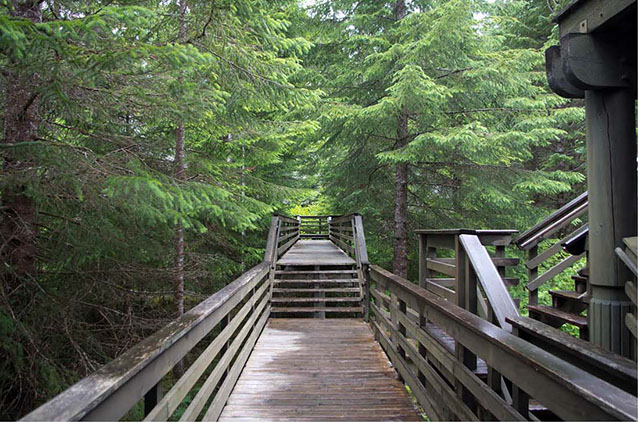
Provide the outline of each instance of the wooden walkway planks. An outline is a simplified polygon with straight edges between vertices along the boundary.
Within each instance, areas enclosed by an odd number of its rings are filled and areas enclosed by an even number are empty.
[[[369,326],[360,319],[270,319],[255,347],[237,383],[219,420],[228,422],[269,421],[419,421],[423,420],[405,389],[399,381],[386,356],[374,338]]]
[[[289,265],[354,265],[356,262],[329,240],[312,240],[300,239],[277,261],[277,264],[282,266]]]

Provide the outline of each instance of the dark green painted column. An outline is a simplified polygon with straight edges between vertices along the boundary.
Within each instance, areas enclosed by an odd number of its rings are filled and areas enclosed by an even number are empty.
[[[635,103],[632,89],[613,89],[586,90],[587,150],[589,204],[589,279],[592,295],[588,315],[589,319],[590,341],[616,353],[631,356],[631,335],[624,323],[625,314],[632,309],[624,290],[625,281],[631,280],[631,272],[615,255],[614,248],[622,245],[622,238],[636,235],[636,204],[637,200],[636,165]]]

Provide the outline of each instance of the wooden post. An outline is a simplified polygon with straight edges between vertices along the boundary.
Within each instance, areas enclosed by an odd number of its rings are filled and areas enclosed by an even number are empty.
[[[634,101],[633,92],[627,88],[611,90],[586,91],[585,99],[587,124],[587,156],[589,207],[589,280],[592,296],[589,307],[589,330],[591,341],[612,352],[626,356],[631,356],[631,335],[624,325],[625,314],[631,311],[631,304],[624,293],[624,283],[632,277],[628,268],[620,263],[614,252],[615,247],[622,247],[622,238],[636,235],[636,147]]]
[[[503,245],[498,245],[496,246],[495,247],[495,257],[500,258],[505,258],[505,246]],[[502,278],[504,279],[506,275],[505,270],[506,272],[506,267],[503,265],[496,265],[497,269]]]
[[[456,276],[456,304],[466,310],[466,297],[465,299],[466,291],[466,267],[467,257],[465,251],[460,243],[458,235],[455,235],[455,254]]]
[[[419,276],[418,278],[419,282],[419,286],[424,288],[426,287],[427,269],[427,235],[419,233],[418,235],[419,245],[419,256],[418,260]]]
[[[477,313],[477,287],[476,276],[471,268],[470,262],[457,234],[455,237],[456,267],[456,291],[457,305],[475,314]],[[476,356],[457,341],[455,347],[457,360],[472,371],[476,371]],[[476,409],[476,402],[470,392],[457,380],[455,380],[455,386],[458,396],[472,409]]]
[[[401,302],[398,297],[395,293],[391,293],[390,314],[391,323],[393,327],[397,332],[401,332],[402,325],[398,322],[398,314],[401,308]],[[405,353],[404,349],[400,346],[399,341],[396,334],[392,333],[391,338],[392,346],[398,353],[401,358],[405,360]],[[404,382],[403,378],[399,374],[398,376],[400,381]],[[403,306],[405,306],[405,302],[403,302]],[[402,329],[405,331],[405,328]]]
[[[534,290],[529,290],[528,295],[529,293],[528,305],[538,305],[538,289],[532,289]],[[535,268],[528,269],[528,283],[538,277],[538,267],[533,267]],[[528,252],[528,262],[534,258],[538,255],[538,245],[534,245]]]
[[[144,396],[144,416],[146,416],[154,409],[157,404],[161,399],[163,395],[162,388],[162,380],[161,380],[151,388]]]
[[[364,320],[369,323],[370,319],[370,308],[371,296],[370,291],[371,287],[369,270],[369,266],[367,264],[362,271],[364,284]]]
[[[419,313],[419,326],[422,330],[426,331],[427,319],[425,313],[421,310]],[[425,346],[419,340],[418,345],[418,351],[419,355],[423,357],[425,362],[427,359],[427,350]],[[418,378],[420,382],[423,386],[426,386],[426,380],[425,375],[419,369],[418,374]]]

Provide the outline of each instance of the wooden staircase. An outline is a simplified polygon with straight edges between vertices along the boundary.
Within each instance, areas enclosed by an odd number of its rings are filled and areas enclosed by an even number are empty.
[[[363,281],[359,279],[356,265],[326,265],[309,267],[305,265],[283,266],[278,265],[273,283],[272,296],[272,312],[274,317],[290,316],[323,318],[328,317],[361,317],[363,313],[362,299]]]
[[[590,296],[587,293],[588,268],[586,267],[579,271],[577,275],[571,276],[574,283],[574,290],[550,290],[549,292],[552,298],[552,306],[536,305],[528,305],[529,317],[539,321],[558,329],[565,324],[573,325],[579,329],[580,338],[588,340],[588,320],[586,314],[588,308]]]
[[[525,232],[514,242],[519,248],[528,252],[528,259],[525,264],[528,269],[528,276],[529,280],[527,286],[529,293],[528,309],[530,317],[558,329],[565,324],[573,325],[579,329],[579,334],[582,339],[588,339],[588,323],[587,316],[582,314],[587,310],[589,302],[589,295],[587,290],[588,280],[588,267],[582,268],[577,275],[572,276],[574,284],[573,290],[549,290],[552,300],[551,306],[538,304],[538,290],[540,286],[548,282],[587,256],[589,227],[585,222],[575,229],[576,222],[585,217],[588,207],[588,194],[585,192]],[[547,261],[559,258],[559,262],[539,275],[539,270]],[[556,243],[540,252],[539,245],[543,240],[556,239]],[[569,253],[569,257],[560,256],[565,252]]]

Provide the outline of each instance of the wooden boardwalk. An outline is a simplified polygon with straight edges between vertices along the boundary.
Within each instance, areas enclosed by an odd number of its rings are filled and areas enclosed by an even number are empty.
[[[223,411],[219,420],[231,422],[258,421],[419,421],[423,420],[402,384],[396,378],[396,374],[378,343],[374,339],[371,329],[362,319],[270,319],[259,339]]]
[[[301,239],[294,244],[276,263],[281,266],[286,266],[290,265],[295,266],[305,265],[326,266],[352,265],[356,262],[329,240],[311,240]]]

